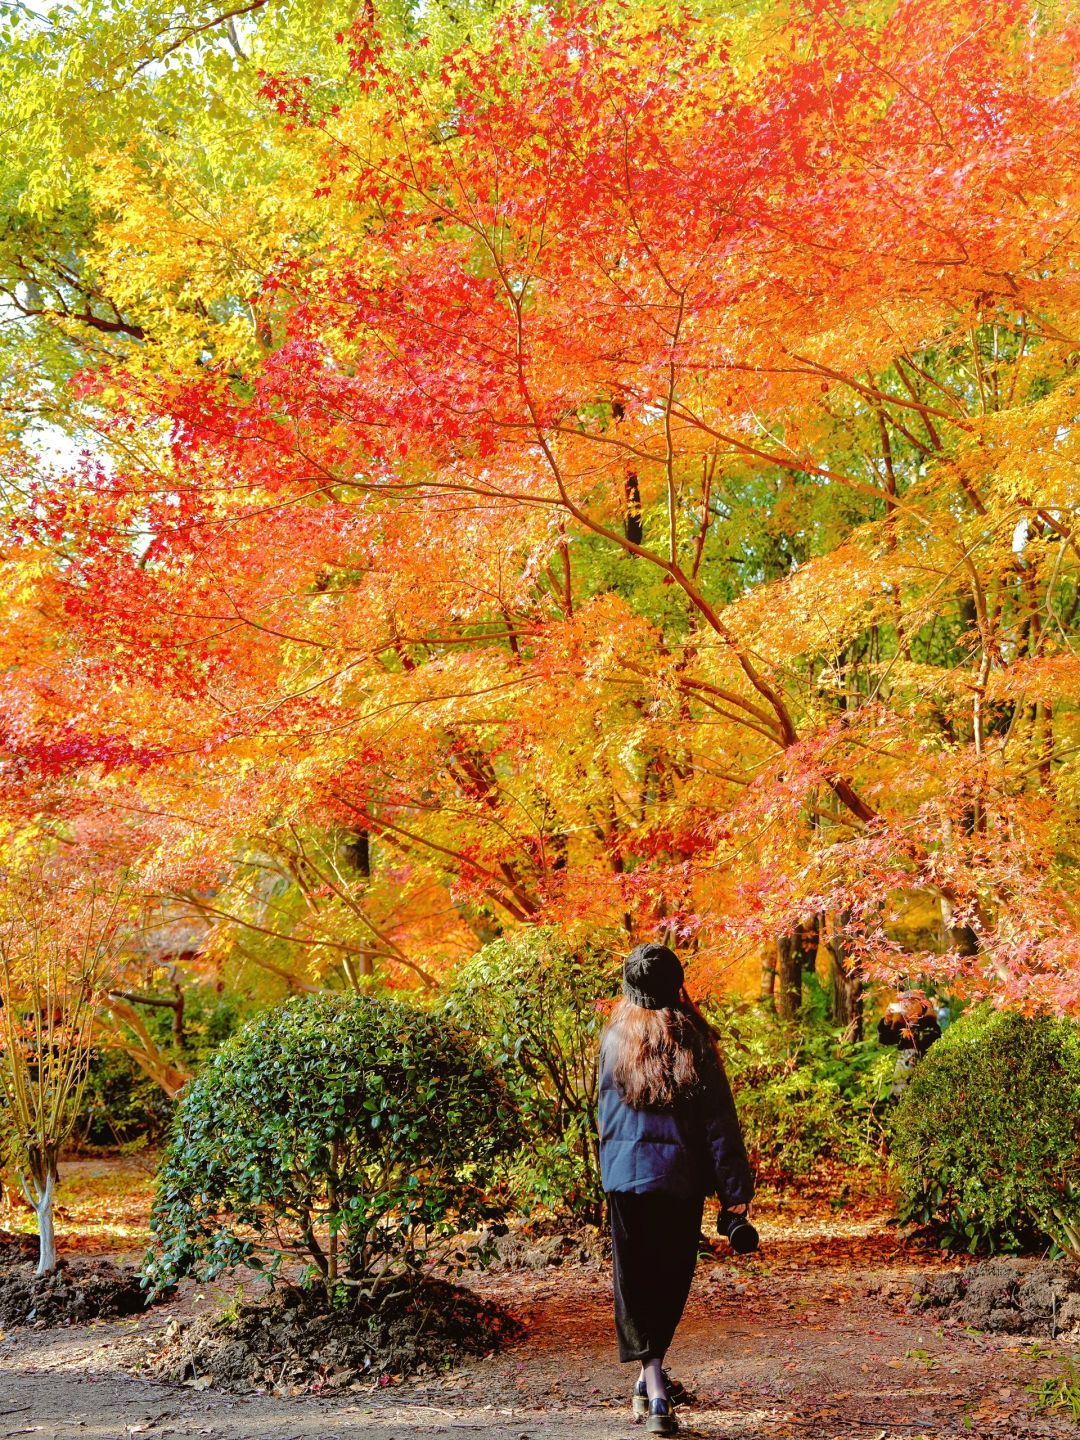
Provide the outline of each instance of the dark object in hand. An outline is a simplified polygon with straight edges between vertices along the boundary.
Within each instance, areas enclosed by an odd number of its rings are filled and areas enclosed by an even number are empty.
[[[739,1254],[749,1254],[757,1251],[759,1247],[759,1233],[749,1221],[745,1214],[732,1212],[725,1207],[719,1211],[717,1223],[718,1233],[728,1239],[734,1251]]]

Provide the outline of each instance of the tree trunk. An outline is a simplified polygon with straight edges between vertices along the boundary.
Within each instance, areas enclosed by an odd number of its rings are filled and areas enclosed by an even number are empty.
[[[843,1028],[845,1039],[858,1041],[863,1038],[864,1002],[862,977],[856,966],[850,963],[847,955],[846,938],[838,920],[837,926],[827,943],[831,956],[830,979],[832,1021]]]
[[[821,916],[815,913],[809,920],[800,922],[795,931],[795,944],[801,966],[806,973],[813,973],[816,969],[817,954],[821,941]]]
[[[174,994],[173,1019],[173,1034],[174,1042],[178,1050],[182,1051],[187,1048],[187,1040],[184,1023],[185,1011],[185,998],[182,986],[178,980],[174,980],[172,986]]]
[[[802,1000],[802,958],[793,934],[778,936],[777,943],[778,997],[777,1010],[781,1020],[792,1021],[797,1018]]]
[[[643,531],[641,498],[638,477],[635,472],[631,471],[626,475],[625,488],[627,508],[625,517],[624,528],[625,537],[630,543],[641,545],[643,540]]]
[[[133,1032],[138,1043],[125,1038],[122,1031],[109,1038],[109,1044],[129,1055],[150,1078],[161,1087],[170,1098],[176,1098],[190,1079],[190,1072],[179,1067],[160,1050],[133,1005],[116,992],[110,992],[106,1003],[111,1019],[120,1022]]]
[[[771,947],[767,947],[762,951],[759,997],[759,1004],[768,1010],[775,1011],[776,957]]]
[[[364,878],[370,878],[371,870],[370,832],[366,829],[360,829],[352,832],[343,847],[343,851],[346,859],[359,875]]]
[[[57,1267],[57,1256],[54,1219],[54,1198],[57,1173],[52,1160],[45,1160],[44,1165],[44,1179],[32,1172],[28,1177],[19,1171],[19,1177],[23,1192],[36,1214],[39,1231],[39,1258],[35,1274],[41,1276],[50,1273]]]
[[[980,948],[978,937],[972,927],[966,924],[954,925],[954,909],[950,900],[942,895],[939,900],[942,922],[944,945],[946,949],[955,948],[960,955],[967,957],[978,955]]]

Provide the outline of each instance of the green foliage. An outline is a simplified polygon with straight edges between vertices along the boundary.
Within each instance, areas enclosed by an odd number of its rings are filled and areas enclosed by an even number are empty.
[[[580,937],[553,927],[536,927],[488,944],[462,969],[446,1002],[448,1013],[479,1036],[515,1099],[529,1138],[514,1167],[516,1185],[523,1200],[597,1221],[603,1204],[596,1123],[598,1046],[605,1019],[603,1001],[617,993],[620,969],[615,956],[624,936],[594,929]]]
[[[892,1070],[894,1054],[869,1041],[850,1043],[824,1019],[824,994],[812,976],[805,977],[807,997],[800,1025],[793,1028],[749,1002],[731,999],[709,1010],[709,1018],[719,1033],[721,1052],[732,1087],[751,1160],[761,1179],[780,1186],[807,1182],[826,1161],[857,1168],[877,1163],[881,1144],[880,1102]]]
[[[176,1105],[124,1050],[103,1046],[92,1059],[82,1099],[77,1134],[82,1143],[93,1146],[120,1146],[157,1142],[167,1133]],[[173,1012],[167,1008],[145,1007],[143,1018],[148,1031],[167,1058],[197,1070],[234,1031],[250,1011],[249,1001],[238,991],[218,992],[205,986],[193,986],[184,993],[184,1048],[177,1047],[173,1033]]]
[[[1033,1405],[1036,1411],[1066,1414],[1075,1422],[1080,1425],[1080,1355],[1074,1355],[1061,1361],[1056,1375],[1031,1382],[1027,1388],[1033,1399]]]
[[[497,1074],[468,1037],[444,1018],[407,1004],[361,996],[300,998],[256,1018],[225,1044],[184,1092],[161,1171],[151,1225],[156,1240],[143,1272],[152,1290],[159,1293],[187,1274],[206,1280],[237,1264],[274,1274],[284,1258],[303,1259],[330,1300],[347,1286],[366,1294],[428,1259],[451,1263],[438,1242],[502,1211],[494,1186],[507,1154],[521,1139],[515,1111]]]
[[[1080,1265],[1080,1186],[1070,1181],[1065,1188],[1060,1204],[1055,1206],[1047,1223],[1047,1228],[1058,1251],[1072,1259],[1075,1264]]]
[[[1045,1017],[1031,1018],[982,1006],[956,1021],[918,1066],[900,1104],[895,1121],[893,1152],[903,1192],[901,1218],[910,1223],[933,1226],[940,1232],[943,1245],[975,1251],[1024,1249],[1080,1219],[1076,1182],[1080,1174],[1080,1034],[1073,1022]]]
[[[105,1048],[96,1053],[90,1065],[75,1133],[82,1144],[96,1147],[127,1146],[158,1142],[167,1130],[174,1112],[174,1103],[156,1082],[147,1075],[127,1053],[113,1048]]]
[[[0,397],[7,376],[17,397],[28,373],[42,380],[41,408],[47,418],[62,426],[78,424],[60,384],[89,361],[114,360],[142,346],[160,344],[174,363],[193,363],[200,352],[192,318],[199,313],[210,345],[224,333],[257,353],[256,328],[246,296],[262,277],[258,262],[248,263],[274,229],[273,211],[256,201],[246,216],[246,244],[239,249],[215,222],[227,217],[249,186],[253,194],[266,182],[310,192],[308,172],[281,143],[275,114],[258,97],[264,75],[283,71],[308,77],[327,103],[339,98],[348,69],[347,47],[335,40],[358,15],[349,0],[277,0],[210,9],[198,0],[154,0],[138,6],[73,0],[69,4],[0,7],[0,89],[5,147],[0,159],[0,280],[8,322],[0,336]],[[471,33],[479,39],[497,13],[498,5],[390,0],[378,6],[378,22],[388,44],[401,48],[424,33],[430,57]],[[175,222],[175,269],[157,285],[128,287],[118,267],[109,265],[103,233],[120,216],[140,224],[139,205],[150,196],[157,227],[140,235],[140,253]],[[198,249],[214,254],[209,266],[188,267],[180,232],[195,225]],[[318,243],[320,220],[306,203],[292,222],[310,245]],[[109,173],[118,159],[125,163],[124,179]],[[419,47],[401,52],[421,60]]]

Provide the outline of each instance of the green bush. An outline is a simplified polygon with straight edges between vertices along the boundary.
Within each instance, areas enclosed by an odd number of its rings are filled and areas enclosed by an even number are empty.
[[[529,1139],[513,1168],[517,1191],[523,1201],[596,1222],[604,1206],[598,1159],[597,1108],[597,1071],[599,1038],[605,1022],[606,1001],[618,993],[621,970],[617,950],[626,940],[621,933],[590,931],[587,937],[549,927],[536,927],[488,944],[461,970],[447,999],[447,1013],[477,1035],[513,1095]]]
[[[953,1023],[917,1067],[895,1115],[893,1154],[902,1190],[902,1220],[938,1229],[944,1245],[970,1250],[1015,1250],[1037,1245],[1061,1227],[1053,1212],[1061,1211],[1067,1224],[1077,1224],[1080,1213],[1080,1033],[1073,1022],[1042,1017],[1031,1018],[982,1006]]]
[[[430,1259],[451,1266],[445,1239],[503,1211],[493,1190],[505,1157],[522,1139],[514,1108],[498,1075],[469,1038],[445,1019],[410,1005],[364,997],[301,998],[260,1016],[227,1041],[184,1091],[161,1168],[151,1227],[155,1242],[143,1272],[153,1292],[162,1291],[187,1274],[206,1280],[237,1264],[275,1274],[284,1260],[303,1260],[306,1276],[332,1298],[344,1286],[369,1295],[383,1282]]]
[[[761,1180],[781,1187],[809,1182],[828,1162],[856,1168],[879,1164],[882,1138],[881,1105],[895,1061],[895,1051],[885,1051],[873,1041],[849,1042],[824,1018],[825,994],[813,977],[807,977],[804,1009],[797,1027],[782,1023],[774,1015],[746,1001],[726,1000],[723,1006],[709,1007],[708,1017],[719,1033],[721,1053],[733,1090],[751,1161]]]

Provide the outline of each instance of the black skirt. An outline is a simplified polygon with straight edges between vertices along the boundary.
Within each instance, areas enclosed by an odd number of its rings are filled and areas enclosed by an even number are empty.
[[[695,1270],[704,1201],[704,1196],[685,1198],[658,1192],[639,1193],[611,1192],[607,1195],[612,1235],[615,1320],[620,1360],[625,1362],[664,1357],[684,1309]]]

